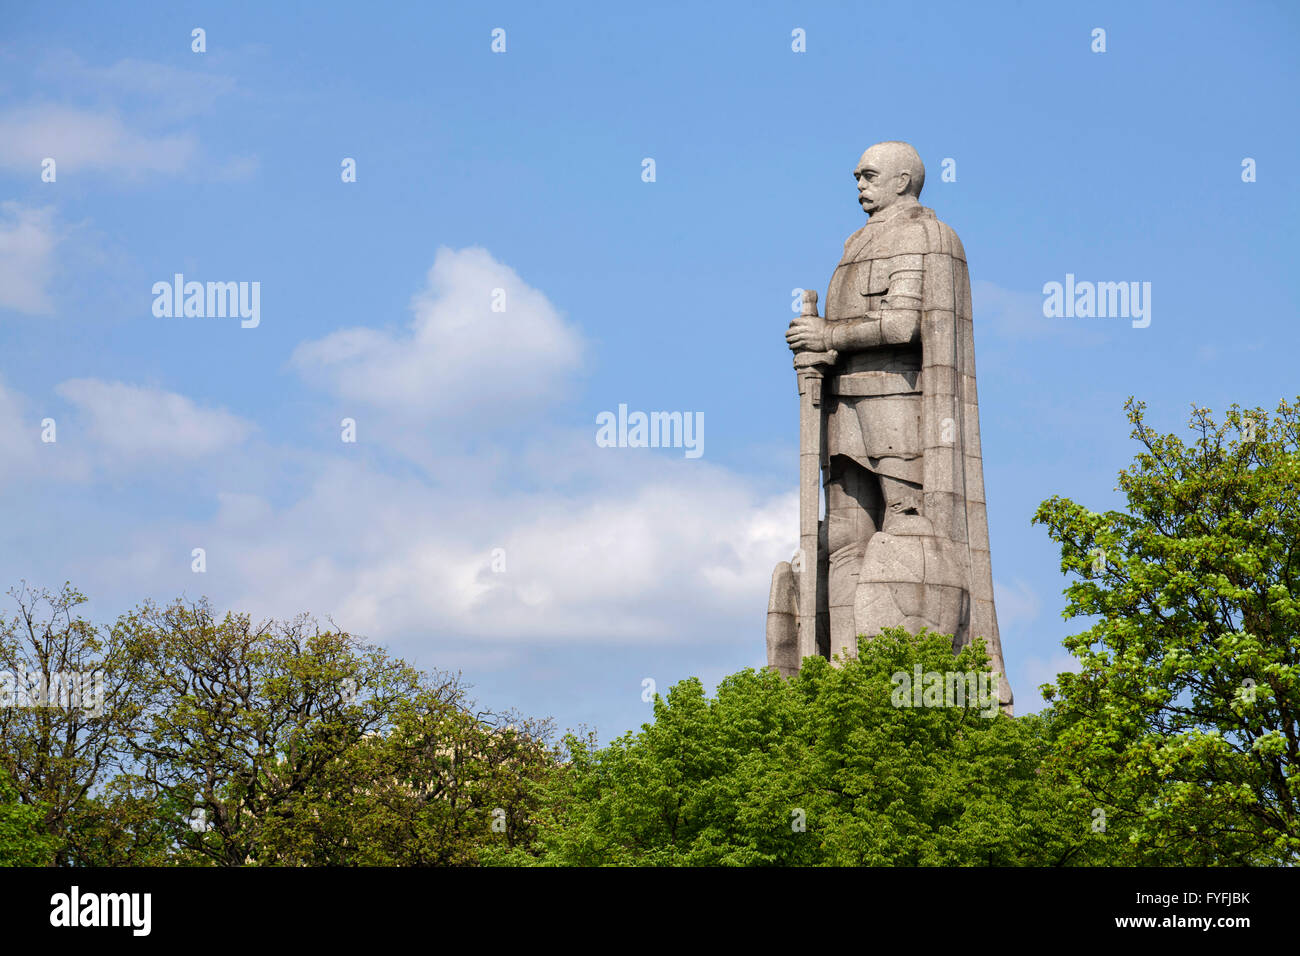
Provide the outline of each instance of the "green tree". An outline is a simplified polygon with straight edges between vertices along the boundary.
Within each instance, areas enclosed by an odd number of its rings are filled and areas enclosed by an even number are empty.
[[[306,617],[254,626],[247,616],[228,614],[218,620],[206,602],[162,608],[150,604],[120,619],[115,629],[136,661],[141,704],[131,718],[128,745],[138,769],[116,782],[114,809],[119,816],[147,810],[150,792],[157,817],[137,831],[151,848],[157,820],[173,842],[175,862],[229,865],[462,865],[476,863],[483,848],[529,842],[534,781],[546,775],[554,764],[548,725],[516,717],[499,728],[475,712],[457,676],[421,672],[340,630],[322,630]]]
[[[418,698],[432,705],[454,704],[463,694],[453,677],[429,685],[414,668],[343,632],[321,629],[307,618],[254,625],[246,614],[217,617],[205,601],[189,604],[178,601],[164,608],[149,603],[120,619],[114,629],[136,662],[140,703],[129,716],[129,747],[135,764],[127,786],[152,793],[177,848],[178,862],[236,865],[302,861],[306,848],[291,839],[304,833],[307,818],[328,808],[312,802],[311,796],[344,799],[345,795],[321,789],[340,761],[348,761],[366,739],[386,733],[403,702]],[[340,863],[323,850],[310,862]]]
[[[23,586],[9,592],[19,609],[12,617],[0,617],[0,756],[0,770],[5,770],[22,803],[43,808],[46,830],[57,846],[55,863],[75,862],[75,851],[66,839],[74,817],[99,784],[118,770],[125,755],[123,729],[114,706],[128,708],[136,695],[132,662],[121,640],[82,618],[76,611],[87,599],[68,584],[57,592]]]
[[[58,840],[48,832],[46,824],[46,809],[39,804],[24,804],[19,799],[19,794],[6,771],[0,766],[0,866],[44,866],[53,862],[59,845]]]
[[[77,866],[123,867],[128,866],[163,866],[174,862],[176,850],[172,822],[179,813],[168,810],[156,791],[129,774],[119,774],[96,786],[93,793],[82,799],[68,816],[62,838],[67,862]]]
[[[0,668],[22,677],[0,686],[1,829],[5,859],[66,865],[459,865],[479,863],[483,853],[532,843],[538,787],[556,765],[548,722],[476,713],[458,677],[422,671],[338,629],[322,629],[307,617],[254,624],[246,614],[217,616],[207,602],[143,605],[104,630],[75,614],[84,597],[66,585],[61,593],[17,589],[18,615],[0,622]],[[33,697],[26,684],[64,672],[99,674],[104,697],[69,707]],[[43,830],[39,840],[26,833],[35,819]]]
[[[1040,766],[1051,745],[1048,721],[1038,717],[1013,719],[997,712],[996,701],[913,707],[911,694],[900,696],[901,678],[921,674],[981,674],[988,666],[982,643],[953,656],[950,636],[894,630],[861,643],[858,657],[836,666],[812,657],[789,682],[770,671],[746,670],[725,679],[711,700],[697,679],[682,681],[655,702],[654,721],[602,748],[570,734],[566,763],[553,778],[539,812],[539,837],[530,849],[501,857],[502,862],[591,865],[1045,865],[1094,862],[1106,853],[1078,792],[1046,780]]]
[[[492,716],[471,713],[460,699],[450,700],[424,687],[397,708],[388,731],[366,737],[323,768],[282,807],[266,837],[269,858],[280,864],[319,865],[452,866],[477,864],[488,849],[525,845],[532,837],[533,783],[554,768],[553,750],[545,743],[550,728],[515,717],[516,723],[495,728]]]
[[[1079,674],[1062,674],[1043,693],[1055,702],[1061,726],[1051,770],[1084,790],[1106,816],[1108,833],[1130,862],[1180,864],[1294,864],[1300,860],[1300,807],[1296,771],[1300,741],[1300,610],[1296,586],[1300,581],[1300,403],[1281,402],[1274,417],[1259,408],[1245,413],[1235,405],[1217,425],[1206,408],[1192,408],[1192,444],[1146,426],[1143,404],[1130,398],[1125,409],[1143,448],[1119,479],[1128,510],[1097,513],[1060,496],[1043,502],[1035,518],[1061,546],[1062,570],[1079,578],[1068,586],[1065,618],[1093,616],[1095,624],[1064,642],[1081,666]]]

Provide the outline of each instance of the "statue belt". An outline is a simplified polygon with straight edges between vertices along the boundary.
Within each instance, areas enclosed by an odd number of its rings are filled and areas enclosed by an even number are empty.
[[[877,396],[896,395],[902,397],[921,394],[922,390],[920,382],[921,372],[917,370],[910,372],[886,372],[882,371],[842,374],[834,377],[831,383],[832,394],[849,397]]]
[[[837,366],[838,374],[833,376],[830,385],[833,394],[853,397],[860,396],[907,395],[921,392],[921,356],[913,349],[900,348],[896,349],[875,349],[851,353]]]

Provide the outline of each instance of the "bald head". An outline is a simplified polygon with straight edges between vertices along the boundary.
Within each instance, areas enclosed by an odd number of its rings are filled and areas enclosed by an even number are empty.
[[[868,215],[876,214],[900,201],[913,202],[919,198],[924,182],[924,167],[919,155],[911,145],[899,141],[887,141],[870,146],[862,155],[854,171],[854,176],[858,184],[860,205]]]

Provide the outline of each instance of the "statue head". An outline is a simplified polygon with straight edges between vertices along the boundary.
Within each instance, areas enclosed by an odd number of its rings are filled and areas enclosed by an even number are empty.
[[[915,149],[907,143],[896,141],[887,141],[870,146],[862,155],[854,171],[854,177],[858,185],[860,204],[869,217],[899,202],[914,202],[919,198],[924,182],[924,166]]]

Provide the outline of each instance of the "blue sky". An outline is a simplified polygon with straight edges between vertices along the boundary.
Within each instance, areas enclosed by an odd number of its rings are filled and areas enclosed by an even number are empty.
[[[1295,293],[1297,8],[1295,4],[898,4],[562,5],[129,4],[2,5],[0,89],[0,582],[79,586],[102,621],[143,600],[203,595],[256,616],[313,613],[383,643],[424,666],[463,671],[483,704],[595,727],[605,740],[649,718],[641,682],[718,677],[761,662],[770,569],[796,548],[797,408],[785,332],[793,287],[825,288],[847,235],[863,224],[850,171],[864,147],[885,138],[912,141],[929,169],[922,201],[960,233],[970,262],[991,544],[1004,649],[1020,712],[1042,706],[1035,686],[1066,665],[1058,554],[1031,515],[1053,493],[1102,509],[1120,506],[1114,476],[1134,454],[1121,404],[1136,394],[1160,429],[1183,430],[1190,404],[1271,406],[1297,394]],[[597,448],[596,415],[619,408],[703,413],[703,456],[688,460],[680,449]],[[1069,274],[1080,280],[1151,282],[1151,320],[1044,318],[1042,287]],[[154,316],[152,286],[180,272],[193,281],[260,282],[260,320]],[[341,419],[356,420],[357,442],[341,442]],[[42,419],[56,420],[57,442],[41,442]],[[343,158],[356,159],[357,182],[341,181]],[[488,307],[493,288],[506,289],[506,312]],[[194,547],[205,548],[207,572],[191,571]],[[193,28],[206,30],[206,52],[191,51]],[[41,181],[43,158],[56,159],[56,181]],[[1254,159],[1258,181],[1242,182],[1243,159]],[[506,52],[491,51],[493,29],[505,29]],[[806,31],[806,53],[791,51],[794,29]],[[1092,52],[1094,28],[1106,30],[1106,52]]]

